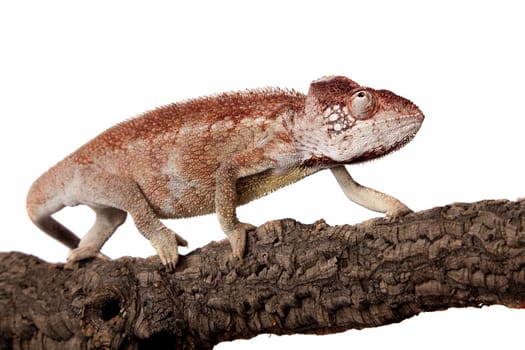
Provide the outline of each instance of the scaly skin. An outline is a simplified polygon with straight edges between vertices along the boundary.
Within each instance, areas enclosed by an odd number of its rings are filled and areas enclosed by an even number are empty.
[[[348,197],[353,201],[370,209],[395,217],[410,210],[395,198],[360,185],[351,178],[344,165],[380,157],[402,146],[412,139],[423,121],[423,114],[413,103],[388,91],[363,87],[345,77],[327,77],[313,82],[307,95],[288,90],[266,89],[224,94],[177,103],[156,109],[112,127],[64,159],[35,181],[27,197],[27,213],[37,226],[72,249],[68,257],[69,263],[90,257],[101,257],[100,248],[130,213],[138,229],[151,243],[169,270],[174,268],[178,259],[177,247],[188,243],[164,225],[158,219],[188,217],[216,212],[221,227],[229,238],[234,256],[243,258],[246,232],[254,226],[238,221],[235,208],[328,167]],[[80,204],[89,205],[96,212],[96,222],[81,240],[50,216],[65,206],[74,206]]]

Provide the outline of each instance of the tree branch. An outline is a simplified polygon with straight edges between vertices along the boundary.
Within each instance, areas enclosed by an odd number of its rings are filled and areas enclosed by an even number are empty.
[[[232,259],[228,242],[214,242],[181,258],[175,273],[166,272],[156,257],[141,259],[127,257],[112,261],[94,260],[82,263],[74,269],[65,269],[63,264],[49,264],[35,257],[16,252],[0,254],[0,349],[158,348],[164,347],[185,349],[210,348],[222,341],[253,337],[262,333],[286,334],[303,333],[323,334],[383,325],[400,321],[422,312],[449,308],[498,304],[520,308],[525,300],[525,200],[513,201],[486,201],[470,204],[456,204],[411,214],[395,220],[377,219],[353,226],[329,226],[322,221],[307,226],[290,219],[268,222],[249,234],[246,258],[241,262]]]

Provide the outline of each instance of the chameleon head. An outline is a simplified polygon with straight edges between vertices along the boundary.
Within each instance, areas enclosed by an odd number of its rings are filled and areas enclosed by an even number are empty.
[[[306,101],[305,110],[303,114],[294,119],[294,135],[301,148],[313,157],[339,163],[354,163],[379,157],[400,148],[411,140],[419,129],[424,118],[423,114],[417,106],[408,100],[386,90],[380,90],[364,87],[345,77],[336,76],[323,78],[312,82]]]

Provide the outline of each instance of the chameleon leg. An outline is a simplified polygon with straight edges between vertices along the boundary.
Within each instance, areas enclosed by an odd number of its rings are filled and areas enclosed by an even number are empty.
[[[103,245],[121,224],[125,221],[127,214],[126,212],[115,208],[107,207],[97,207],[91,206],[97,216],[94,224],[85,236],[83,236],[77,248],[71,250],[68,256],[68,262],[72,262],[81,260],[92,257],[108,258],[99,251]]]
[[[186,246],[187,242],[164,225],[156,215],[139,187],[133,180],[105,173],[84,174],[78,188],[83,189],[77,194],[76,203],[81,204],[86,204],[97,210],[97,220],[85,239],[81,239],[86,243],[80,243],[80,248],[86,247],[91,254],[96,246],[101,246],[124,220],[123,211],[129,212],[137,228],[150,242],[157,252],[162,262],[169,270],[173,270],[178,260],[178,245]],[[77,254],[73,252],[73,258],[82,257],[81,251]]]
[[[246,244],[246,232],[256,227],[239,221],[236,214],[236,207],[238,203],[237,183],[238,179],[262,172],[272,167],[272,161],[265,156],[265,152],[258,147],[257,149],[248,150],[227,161],[222,164],[217,171],[216,177],[215,209],[220,224],[223,231],[228,237],[232,248],[233,255],[241,259],[243,258]]]
[[[235,171],[226,169],[219,174],[223,180],[217,182],[218,184],[216,189],[215,204],[216,211],[220,225],[223,231],[228,237],[232,249],[233,255],[241,259],[243,258],[246,244],[246,232],[251,229],[256,228],[253,225],[240,222],[237,217],[236,212],[236,200],[237,196],[236,191],[236,182],[237,178],[234,174]]]
[[[332,172],[346,196],[352,201],[368,209],[379,212],[385,213],[387,217],[396,217],[411,212],[409,208],[397,199],[389,195],[361,185],[353,180],[353,179],[344,166],[337,166],[331,169]]]

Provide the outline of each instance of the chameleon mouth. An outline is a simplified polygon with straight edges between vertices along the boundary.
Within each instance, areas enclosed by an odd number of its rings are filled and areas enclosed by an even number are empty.
[[[404,134],[405,136],[387,145],[383,144],[375,147],[345,162],[347,164],[351,164],[358,163],[380,158],[388,154],[395,152],[403,147],[413,139],[420,128],[424,118],[423,114],[416,114],[414,115],[406,116],[403,120],[402,124],[390,130],[390,134],[397,133]]]
[[[403,147],[413,139],[420,128],[422,124],[424,118],[423,114],[419,114],[412,116],[406,117],[415,121],[405,124],[399,127],[399,129],[412,129],[407,132],[405,137],[398,141],[393,143],[386,153],[394,152],[398,150]]]

